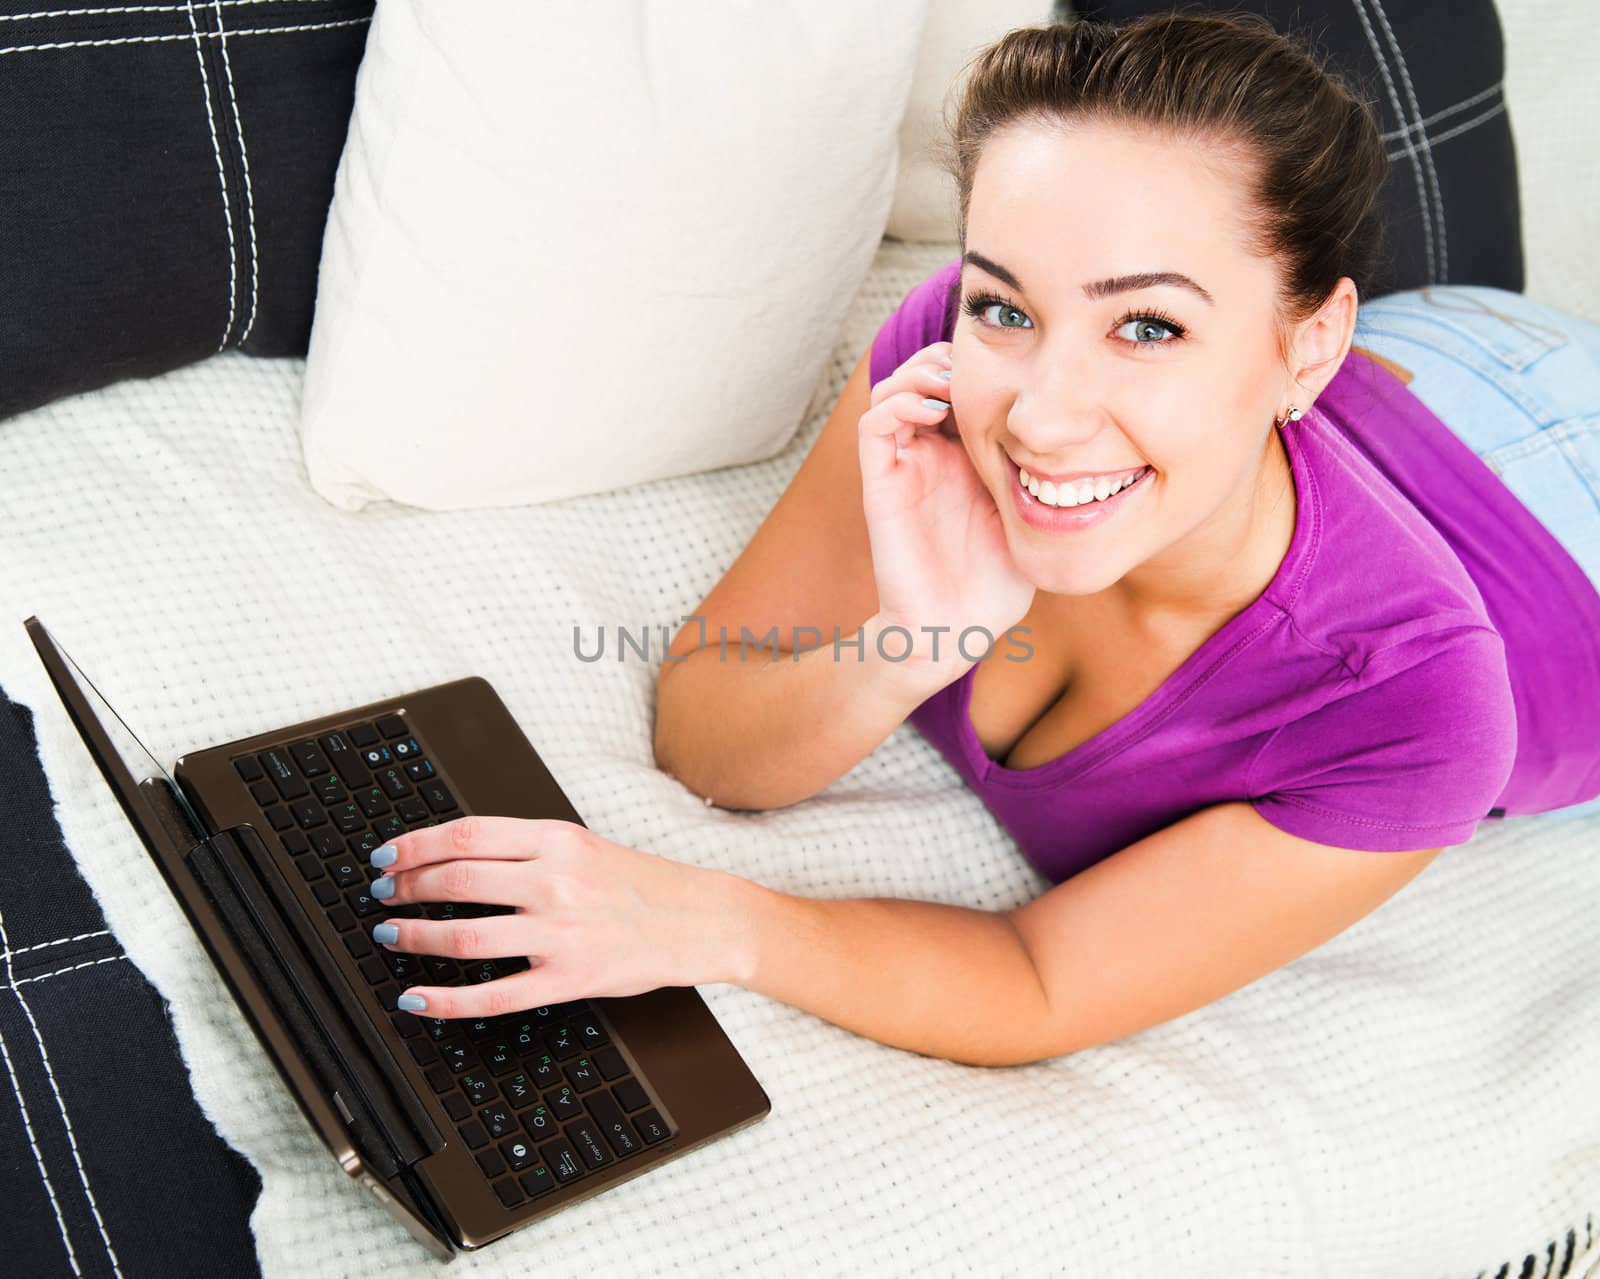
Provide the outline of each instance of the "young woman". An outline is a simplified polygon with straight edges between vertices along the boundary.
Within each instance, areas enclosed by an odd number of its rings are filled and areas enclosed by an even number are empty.
[[[733,808],[795,804],[841,777],[909,716],[1013,833],[1054,887],[1015,911],[991,912],[899,899],[810,900],[625,848],[568,823],[472,817],[406,835],[373,857],[398,905],[441,898],[503,903],[514,913],[448,925],[400,918],[379,939],[434,954],[531,956],[534,967],[474,989],[414,988],[404,1004],[444,1018],[671,985],[734,981],[893,1046],[983,1064],[1023,1063],[1099,1044],[1210,1003],[1318,946],[1381,905],[1483,820],[1600,800],[1600,328],[1488,288],[1428,290],[1360,305],[1380,251],[1376,196],[1387,167],[1370,109],[1264,21],[1175,15],[1017,30],[973,65],[952,131],[962,255],[913,290],[874,339],[792,483],[732,568],[674,640],[658,691],[657,762],[698,793]],[[757,647],[742,662],[705,637],[814,631],[821,646]]]

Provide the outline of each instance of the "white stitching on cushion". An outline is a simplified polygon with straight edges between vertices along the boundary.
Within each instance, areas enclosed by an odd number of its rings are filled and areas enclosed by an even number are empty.
[[[1430,144],[1425,127],[1418,132],[1438,220],[1439,240],[1439,279],[1435,283],[1448,284],[1447,230],[1445,213]],[[1395,57],[1407,98],[1416,117],[1421,123],[1422,115],[1401,47],[1387,19],[1382,0],[1371,0]]]
[[[1408,129],[1402,139],[1408,156],[1412,161],[1423,225],[1429,283],[1434,282],[1436,271],[1431,212],[1423,176],[1416,162],[1416,152]],[[1361,22],[1384,83],[1390,103],[1403,127],[1410,119],[1401,105],[1384,55],[1361,0],[1351,0]]]
[[[230,264],[228,317],[221,340],[215,350],[219,353],[225,348],[234,323],[237,307],[237,256],[230,204],[212,105],[208,74],[206,70],[200,36],[193,9],[193,0],[188,0],[186,8],[201,75],[207,115],[216,162],[227,230]]]
[[[1448,116],[1455,114],[1488,98],[1503,88],[1503,79],[1480,92],[1453,104],[1417,123],[1408,124],[1403,128],[1381,134],[1381,139],[1385,142],[1397,141],[1409,132],[1427,128]]]
[[[8,954],[6,962],[7,976],[15,996],[30,1025],[39,1050],[41,1060],[63,1122],[80,1179],[108,1257],[115,1273],[121,1275],[120,1265],[107,1235],[79,1153],[70,1119],[55,1078],[39,1027],[23,994],[17,989],[12,962]],[[9,951],[9,942],[0,916],[0,947]],[[57,1205],[58,1222],[70,1254],[72,1249]],[[33,1150],[42,1174],[44,1166],[36,1144]],[[17,1096],[21,1105],[23,1095],[18,1087]],[[7,1067],[11,1070],[10,1057],[6,1052]],[[18,1082],[12,1070],[12,1082],[15,1087]],[[55,1202],[54,1192],[51,1188],[51,1199]],[[75,1257],[73,1261],[75,1272],[77,1268]]]
[[[242,161],[245,192],[251,273],[251,294],[248,318],[238,337],[238,345],[242,347],[253,327],[257,312],[258,290],[258,269],[257,236],[253,215],[253,194],[248,157],[227,47],[227,36],[223,29],[223,14],[220,0],[213,0],[217,15],[219,45],[225,70],[234,123]]]
[[[17,53],[86,47],[93,47],[186,40],[191,38],[187,33],[166,34],[55,42],[0,48],[0,56]],[[229,37],[235,39],[247,36],[271,35],[320,30],[359,25],[370,22],[370,16],[355,19],[335,20],[318,23],[239,29],[228,32]],[[216,39],[218,33],[209,31],[197,32],[197,38]]]

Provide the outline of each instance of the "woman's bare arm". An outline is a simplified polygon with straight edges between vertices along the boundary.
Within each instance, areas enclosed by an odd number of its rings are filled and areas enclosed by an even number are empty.
[[[658,678],[654,749],[656,763],[692,790],[727,808],[768,809],[803,801],[838,779],[874,750],[915,707],[959,670],[931,680],[926,672],[882,657],[876,643],[877,594],[861,491],[857,425],[872,403],[868,356],[864,353],[841,392],[831,416],[789,485],[739,557],[673,638]],[[860,647],[833,649],[835,628],[843,641],[862,640]],[[759,645],[775,632],[777,652]],[[752,638],[740,656],[741,627]],[[796,646],[817,642],[823,646],[800,654]],[[898,654],[890,636],[882,651]]]
[[[820,899],[786,894],[731,876],[725,883],[730,963],[738,984],[889,1045],[973,1065],[1024,1064],[1107,1042],[1184,1015],[1264,976],[1339,934],[1398,892],[1441,851],[1369,852],[1325,846],[1282,832],[1241,800],[1204,809],[1108,857],[1014,910],[997,912],[895,898]]]

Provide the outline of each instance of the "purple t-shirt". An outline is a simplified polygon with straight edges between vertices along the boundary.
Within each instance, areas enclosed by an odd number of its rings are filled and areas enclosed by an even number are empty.
[[[1264,593],[1221,627],[1144,702],[1101,733],[1050,763],[1014,770],[987,757],[967,713],[975,667],[917,707],[908,718],[986,802],[1042,875],[1061,880],[1204,807],[1244,799],[1282,830],[1334,847],[1391,851],[1449,846],[1468,841],[1481,818],[1551,811],[1600,796],[1600,594],[1571,556],[1491,470],[1389,371],[1353,350],[1308,413],[1281,428],[1298,498],[1295,530],[1285,557]],[[923,346],[952,337],[961,265],[957,259],[916,286],[873,339],[869,369],[875,385]]]

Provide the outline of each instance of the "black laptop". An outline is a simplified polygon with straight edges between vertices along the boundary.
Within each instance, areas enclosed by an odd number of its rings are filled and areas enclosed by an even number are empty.
[[[369,852],[400,833],[474,813],[583,822],[487,680],[469,677],[182,755],[170,777],[34,616],[24,625],[84,742],[305,1115],[352,1181],[377,1197],[431,1253],[448,1261],[766,1116],[770,1100],[693,987],[669,987],[625,998],[593,998],[481,1020],[447,1020],[396,1010],[396,996],[408,983],[469,984],[527,969],[525,956],[465,964],[449,958],[388,950],[370,941],[370,915],[447,919],[507,913],[508,907],[447,902],[388,907],[369,898]]]

